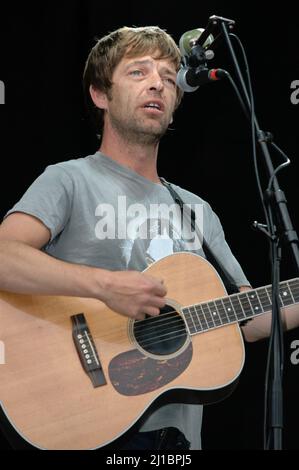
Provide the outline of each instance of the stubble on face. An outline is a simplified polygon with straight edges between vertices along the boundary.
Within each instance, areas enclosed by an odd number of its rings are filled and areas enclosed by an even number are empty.
[[[172,111],[165,110],[162,116],[149,115],[143,108],[142,103],[146,100],[161,100],[161,94],[157,91],[151,91],[146,97],[140,98],[131,97],[129,93],[119,89],[113,85],[108,96],[109,104],[109,120],[112,127],[122,139],[132,143],[146,145],[157,144],[166,132],[168,128],[172,115]]]
[[[166,132],[170,121],[165,119],[159,121],[152,119],[144,118],[140,115],[129,110],[125,114],[119,110],[117,113],[110,112],[110,122],[113,129],[125,140],[132,143],[147,145],[157,144]]]

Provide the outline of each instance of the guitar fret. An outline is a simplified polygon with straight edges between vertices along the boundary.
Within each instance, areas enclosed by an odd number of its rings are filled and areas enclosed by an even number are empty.
[[[221,305],[222,305],[222,309],[224,313],[223,317],[225,320],[224,324],[225,323],[229,323],[229,318],[226,312],[226,309],[224,304],[223,299],[220,299]]]
[[[279,300],[279,305],[280,307],[284,307],[283,299],[280,290],[278,294]]]
[[[257,291],[256,289],[256,297],[258,301],[261,313],[262,311],[263,313],[263,307],[260,296],[262,291],[262,289],[258,289]]]
[[[252,291],[254,292],[247,292],[248,299],[252,307],[253,314],[254,313],[263,313],[263,309],[261,303],[259,299],[259,297],[256,292]]]
[[[227,324],[228,322],[228,318],[227,316],[223,305],[221,299],[215,301],[215,304],[218,310],[222,323],[223,324]]]
[[[208,303],[212,306],[211,311],[212,316],[215,326],[219,326],[223,324],[221,320],[221,318],[219,314],[218,310],[214,301]]]
[[[236,321],[236,317],[233,306],[230,300],[230,297],[225,297],[227,298],[223,299],[223,303],[225,307],[228,318],[230,323]]]
[[[252,310],[252,308],[247,295],[246,292],[242,292],[244,293],[238,294],[238,295],[240,302],[242,305],[243,310],[245,314],[245,318],[251,317],[253,313]]]
[[[270,288],[265,288],[265,291],[267,295],[266,296],[265,302],[265,306],[264,310],[268,310],[267,311],[271,310],[272,306],[272,297],[271,299],[272,294],[270,290],[268,289]]]
[[[269,301],[270,298],[268,293],[267,288],[259,288],[257,292],[258,298],[261,304],[262,311],[264,312],[270,310],[272,305],[271,301]]]
[[[194,321],[194,314],[191,313],[194,313],[190,311],[190,310],[189,308],[190,314],[190,315],[193,325],[195,331],[196,333],[197,329]],[[193,309],[195,312],[194,306]]]
[[[197,308],[196,309],[196,314],[197,314],[200,325],[201,331],[205,331],[204,330],[203,326],[202,321],[204,314],[202,309],[202,305],[200,303],[197,307],[201,310],[199,312]]]
[[[239,295],[237,296],[238,298],[238,300],[241,306],[244,316],[244,318],[247,318],[247,316],[244,308]]]
[[[197,331],[202,331],[202,328],[199,315],[196,307],[192,307],[192,312],[193,318]]]
[[[222,317],[223,321],[225,324],[229,323],[229,318],[226,312],[225,305],[224,307],[223,299],[220,299],[220,307],[222,311]]]
[[[290,281],[288,281],[289,286],[291,282],[292,282],[293,286],[294,284],[296,288],[296,293],[294,288],[289,289],[291,290],[292,294],[294,294],[293,299],[295,300],[295,304],[297,302],[299,302],[299,281],[298,279],[294,279],[296,280]]]
[[[203,330],[202,325],[200,319],[199,312],[198,314],[197,306],[193,306],[192,308],[192,312],[193,318],[195,325],[197,331],[201,331]]]
[[[207,304],[208,309],[208,313],[210,320],[208,320],[208,324],[211,324],[210,328],[211,328],[215,327],[215,323],[214,322],[213,317],[210,306],[210,303]]]
[[[233,305],[236,316],[238,320],[238,321],[242,321],[246,316],[241,303],[239,299],[238,295],[232,295],[231,297],[231,301]]]
[[[292,299],[295,304],[295,300],[293,296],[292,291],[290,288],[289,283],[287,283],[287,285],[289,289],[291,296]]]
[[[272,300],[270,295],[269,294],[269,287],[266,287],[265,289],[268,297],[269,299],[269,303],[271,307],[272,305]]]
[[[227,323],[230,323],[230,320],[228,315],[226,309],[224,302],[224,299],[221,299],[221,303],[222,303],[225,314],[227,318]]]
[[[187,324],[187,325],[190,335],[196,333],[196,331],[197,331],[193,320],[191,311],[189,310],[193,308],[194,307],[188,307],[184,310],[187,310],[186,314],[185,312],[185,317]]]
[[[219,321],[221,326],[222,325],[224,324],[223,318],[223,314],[221,310],[222,309],[222,305],[220,304],[219,300],[214,300],[213,303],[215,307],[215,312],[217,312],[218,319],[218,323]]]
[[[204,330],[208,330],[209,329],[207,320],[206,320],[207,304],[202,304],[202,318],[203,328]]]

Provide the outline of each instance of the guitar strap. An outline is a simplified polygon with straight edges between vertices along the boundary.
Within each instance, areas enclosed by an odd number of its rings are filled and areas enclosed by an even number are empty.
[[[225,286],[227,293],[231,294],[239,292],[239,290],[234,281],[232,277],[216,257],[206,241],[203,234],[199,233],[199,228],[196,226],[195,221],[196,216],[194,211],[191,206],[191,224],[192,230],[197,232],[200,237],[202,241],[202,248],[206,258],[214,267],[220,276]],[[162,183],[169,191],[172,197],[176,204],[180,206],[181,213],[183,217],[183,212],[184,202],[178,194],[174,189],[171,184],[167,182],[164,178],[160,177]]]

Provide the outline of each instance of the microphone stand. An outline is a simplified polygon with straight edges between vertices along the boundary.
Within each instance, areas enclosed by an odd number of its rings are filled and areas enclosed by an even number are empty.
[[[270,236],[272,243],[272,257],[276,262],[272,269],[272,324],[270,344],[273,344],[271,360],[271,365],[272,377],[270,382],[269,393],[271,407],[267,411],[270,416],[269,426],[270,432],[267,448],[277,450],[282,450],[283,407],[282,390],[282,325],[280,313],[279,290],[279,269],[281,249],[280,248],[280,242],[283,241],[291,247],[292,258],[299,273],[299,259],[298,236],[292,225],[287,206],[287,202],[284,192],[280,189],[273,166],[267,144],[270,140],[271,134],[260,129],[255,114],[253,115],[255,131],[265,161],[266,167],[273,190],[269,188],[264,194],[264,202],[269,212],[270,219],[275,221],[275,226],[271,223],[275,233],[271,233]],[[233,62],[249,110],[251,110],[251,104],[245,83],[232,45],[228,30],[235,22],[221,17],[213,16],[209,19],[215,26],[219,24],[223,34]]]

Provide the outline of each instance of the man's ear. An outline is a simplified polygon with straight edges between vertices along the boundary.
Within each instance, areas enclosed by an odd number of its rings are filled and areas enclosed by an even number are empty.
[[[89,90],[92,100],[96,107],[100,108],[101,109],[107,109],[107,103],[108,101],[107,96],[104,92],[97,89],[92,86],[94,85],[90,85]]]

